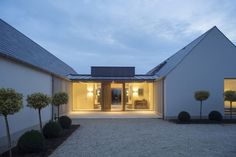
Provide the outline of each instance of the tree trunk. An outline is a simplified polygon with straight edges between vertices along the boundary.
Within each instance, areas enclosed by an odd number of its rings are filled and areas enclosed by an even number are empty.
[[[60,105],[56,106],[58,107],[58,121],[59,119],[59,109]]]
[[[200,119],[202,119],[202,101],[200,101]]]
[[[42,132],[42,126],[41,113],[41,109],[38,109],[39,116],[40,128],[41,134]]]
[[[232,101],[230,101],[230,119],[232,119]]]
[[[6,128],[8,141],[9,155],[9,157],[12,157],[11,142],[10,131],[8,121],[7,116],[4,116],[5,120]]]
[[[51,115],[52,113],[51,117],[52,115],[51,120],[54,121],[54,107],[55,106],[51,105],[52,107]]]

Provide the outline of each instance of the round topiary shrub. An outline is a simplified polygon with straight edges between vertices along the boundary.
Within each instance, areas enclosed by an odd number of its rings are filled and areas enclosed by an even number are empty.
[[[43,128],[43,133],[46,138],[54,138],[59,137],[62,133],[63,129],[62,131],[62,128],[58,122],[55,122],[51,121],[46,124],[45,125]]]
[[[181,111],[183,112],[180,112],[178,116],[178,120],[182,122],[186,122],[190,121],[191,118],[189,113],[185,111]]]
[[[222,120],[222,116],[220,112],[216,111],[211,111],[208,116],[208,119],[214,121],[221,121]]]
[[[61,126],[63,129],[67,129],[70,128],[72,122],[70,118],[67,116],[62,116],[59,118],[59,122]]]
[[[20,137],[18,141],[17,146],[18,147],[20,151],[27,153],[33,153],[42,151],[45,147],[45,143],[43,135],[38,131],[36,130],[33,130],[29,131],[25,133]]]

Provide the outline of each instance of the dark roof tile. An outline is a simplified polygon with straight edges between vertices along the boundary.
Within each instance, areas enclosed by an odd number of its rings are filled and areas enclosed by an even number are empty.
[[[0,20],[0,55],[14,59],[33,66],[45,71],[61,76],[65,76],[69,74],[76,74],[76,72],[68,65],[49,52],[39,45],[11,26],[5,22],[1,19]]]

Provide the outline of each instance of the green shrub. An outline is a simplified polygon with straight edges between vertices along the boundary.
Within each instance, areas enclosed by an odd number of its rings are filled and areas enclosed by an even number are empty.
[[[65,129],[69,129],[71,126],[72,121],[71,120],[68,116],[62,116],[59,118],[59,122],[62,128]]]
[[[181,111],[183,112],[180,112],[178,116],[178,120],[182,122],[186,122],[190,121],[191,117],[189,113],[185,111]]]
[[[221,121],[222,120],[222,116],[220,112],[216,111],[211,111],[209,114],[208,118],[210,119],[208,120],[217,121]]]
[[[17,146],[18,147],[20,151],[27,153],[39,152],[43,150],[45,147],[45,143],[43,135],[38,131],[36,130],[30,130],[32,131],[28,131],[21,136],[18,141]]]
[[[59,137],[62,133],[63,129],[62,131],[62,128],[58,122],[55,122],[51,121],[47,123],[43,128],[43,133],[46,138],[54,138]]]

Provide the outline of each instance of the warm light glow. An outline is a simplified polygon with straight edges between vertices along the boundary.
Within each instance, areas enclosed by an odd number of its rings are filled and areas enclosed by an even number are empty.
[[[121,91],[121,101],[124,100],[126,101],[126,111],[145,110],[153,110],[153,83],[144,83],[135,82],[133,83],[126,83],[124,89],[123,88],[122,84],[118,84],[118,83],[111,84],[111,87],[110,92],[112,92],[112,88],[118,88],[125,92],[125,96],[124,97]],[[73,91],[73,103],[72,110],[75,111],[81,111],[88,110],[101,111],[101,106],[102,108],[101,102],[103,101],[103,97],[101,97],[104,93],[104,92],[101,87],[102,83],[82,82],[75,82],[72,89]],[[113,106],[113,109],[111,105],[112,110],[114,111]]]
[[[100,96],[100,92],[102,91],[98,90],[97,91],[97,96]]]
[[[88,87],[87,90],[89,92],[93,92],[93,87]]]
[[[89,97],[93,96],[93,87],[88,87],[87,90],[87,96]]]
[[[138,92],[133,92],[133,96],[138,96]]]
[[[88,91],[87,96],[89,97],[93,96],[93,92]]]
[[[138,87],[134,87],[133,90],[133,92],[138,92]]]
[[[133,96],[137,97],[138,95],[138,87],[133,87]]]
[[[129,95],[129,91],[127,90],[126,92],[126,96],[128,96]]]

